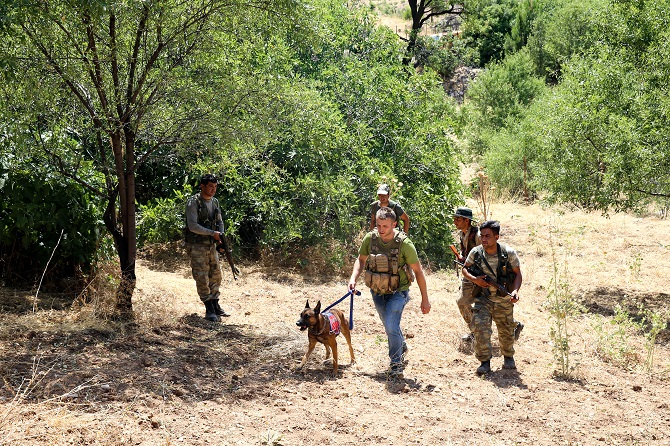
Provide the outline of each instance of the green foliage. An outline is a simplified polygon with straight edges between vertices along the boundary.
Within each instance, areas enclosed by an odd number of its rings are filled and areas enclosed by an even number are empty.
[[[543,90],[543,82],[534,74],[534,66],[529,54],[524,51],[520,51],[498,63],[492,64],[472,82],[466,94],[467,108],[466,112],[469,116],[469,122],[478,129],[499,129],[505,127],[509,120],[518,119],[532,102]]]
[[[144,246],[147,242],[152,243],[164,243],[181,239],[184,235],[183,230],[185,226],[185,204],[188,197],[186,194],[180,191],[175,191],[173,196],[169,198],[160,198],[154,199],[139,208],[138,216],[137,233],[138,247]]]
[[[529,125],[533,131],[533,122],[518,124],[518,120],[527,116],[535,118],[533,102],[546,91],[543,81],[535,76],[533,63],[527,52],[522,50],[508,57],[502,62],[491,65],[474,80],[466,94],[466,100],[461,110],[462,119],[466,123],[461,134],[466,140],[468,149],[483,156],[482,162],[494,185],[498,188],[516,195],[526,192],[532,179],[532,174],[524,167],[535,158],[536,146],[532,133],[524,133]]]
[[[415,64],[418,66],[427,67],[439,74],[442,79],[450,79],[458,66],[470,66],[474,64],[475,57],[472,50],[467,47],[464,40],[456,36],[450,34],[446,34],[437,38],[430,36],[418,36],[415,46],[414,51]]]
[[[515,19],[517,0],[474,0],[466,2],[465,9],[465,18],[462,28],[462,36],[469,46],[475,49],[478,55],[478,66],[483,67],[493,61],[501,61],[504,57],[505,40],[510,33]]]
[[[557,2],[542,2],[537,15],[532,24],[532,32],[527,38],[527,46],[536,66],[538,75],[545,76],[548,82],[555,83],[560,79],[562,72],[562,66],[568,62],[573,55],[585,54],[597,41],[598,37],[596,33],[600,11],[606,8],[606,0],[564,0]]]
[[[41,273],[53,253],[48,275],[55,277],[70,276],[77,270],[88,271],[95,259],[96,251],[98,247],[101,227],[100,212],[96,207],[92,198],[82,187],[66,182],[47,174],[41,174],[35,169],[30,170],[16,170],[5,174],[0,182],[0,253],[3,260],[2,276],[9,283],[28,283]]]
[[[599,316],[593,326],[594,331],[596,335],[596,353],[602,360],[613,363],[622,367],[631,368],[639,362],[639,357],[634,348],[629,341],[631,335],[642,330],[642,324],[632,319],[629,312],[618,304],[615,307],[615,316],[609,320],[603,316]]]
[[[506,54],[510,54],[523,48],[527,43],[533,27],[533,23],[540,10],[543,8],[543,1],[533,0],[523,0],[517,3],[515,10],[515,16],[512,22],[510,33],[506,36],[505,47]]]
[[[406,183],[401,201],[412,217],[412,235],[418,249],[436,266],[446,264],[450,212],[461,196],[450,137],[453,108],[433,70],[418,74],[402,65],[403,47],[393,32],[376,26],[375,18],[364,9],[350,9],[335,0],[317,0],[286,15],[291,2],[259,2],[251,8],[225,8],[222,2],[214,2],[217,27],[205,27],[192,54],[177,45],[158,59],[157,70],[148,73],[147,84],[157,88],[155,96],[143,96],[142,120],[133,129],[137,166],[138,243],[164,242],[180,235],[186,197],[195,191],[198,176],[210,170],[221,178],[217,195],[223,206],[226,231],[245,254],[256,255],[262,250],[297,254],[312,246],[329,255],[331,265],[342,265],[344,253],[354,255],[356,247],[349,244],[367,224],[367,213],[381,175],[392,175]],[[66,173],[72,173],[105,197],[117,186],[116,170],[105,163],[112,159],[104,144],[113,128],[96,128],[85,111],[55,83],[56,73],[28,67],[26,81],[0,88],[10,107],[2,112],[12,155],[29,161],[34,156]],[[166,19],[164,34],[181,22],[172,12],[182,3],[165,2],[164,16],[149,15],[148,41],[157,37],[159,19]],[[119,18],[119,31],[136,25],[144,7],[121,2],[110,5],[129,14]],[[77,47],[62,36],[50,43],[60,51]],[[124,33],[117,48],[125,56],[133,44]],[[11,55],[35,48],[22,46],[14,52],[12,42],[0,44]],[[106,88],[114,88],[108,70],[102,70]],[[58,28],[34,25],[35,30],[54,34]],[[83,72],[82,89],[96,91]],[[96,21],[105,37],[110,20]],[[107,61],[112,44],[99,49]],[[67,19],[74,30],[81,22]],[[97,95],[92,95],[93,106],[100,106]],[[117,110],[95,116],[114,116]],[[63,10],[66,17],[79,11]],[[333,249],[334,240],[345,248]]]
[[[668,325],[667,321],[670,314],[669,310],[659,311],[655,311],[651,309],[640,306],[639,311],[642,314],[643,318],[641,323],[648,329],[645,333],[645,346],[646,354],[644,367],[647,373],[651,373],[653,369],[656,340],[661,331],[665,329]]]

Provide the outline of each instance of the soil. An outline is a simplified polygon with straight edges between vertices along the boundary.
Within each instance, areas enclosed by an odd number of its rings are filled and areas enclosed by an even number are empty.
[[[182,250],[144,256],[138,265],[138,285],[133,299],[136,324],[100,320],[102,288],[72,302],[72,297],[0,289],[0,444],[41,445],[353,445],[517,445],[670,445],[670,364],[668,326],[669,221],[650,215],[643,218],[626,214],[602,215],[573,210],[501,202],[492,206],[493,217],[502,222],[501,240],[518,249],[525,282],[514,315],[526,325],[516,348],[517,371],[501,369],[502,359],[496,349],[491,374],[479,378],[474,372],[479,363],[459,338],[466,330],[455,304],[459,281],[454,270],[427,272],[432,311],[422,316],[418,288],[414,284],[402,324],[410,349],[404,379],[389,379],[385,372],[388,365],[386,338],[367,291],[354,299],[352,336],[357,363],[351,366],[345,341],[340,336],[340,374],[335,378],[320,345],[302,372],[293,370],[306,350],[308,336],[294,325],[306,302],[328,304],[345,295],[347,277],[315,278],[300,271],[242,263],[242,276],[235,282],[226,269],[221,304],[231,315],[218,324],[206,321]],[[560,378],[549,331],[556,324],[546,305],[554,290],[569,294],[585,311],[568,319],[570,374]],[[650,350],[645,341],[650,328],[634,329],[628,324],[643,319],[638,303],[663,315],[665,326]],[[655,353],[653,367],[645,366],[648,351]],[[349,299],[337,305],[349,316]],[[556,271],[558,288],[551,283]]]

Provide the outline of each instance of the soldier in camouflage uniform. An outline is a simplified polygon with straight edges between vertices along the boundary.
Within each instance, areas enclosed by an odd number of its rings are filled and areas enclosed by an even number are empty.
[[[473,213],[471,209],[466,207],[458,207],[454,215],[454,223],[459,231],[460,247],[459,254],[456,259],[462,263],[466,260],[471,250],[480,244],[479,228],[473,225]],[[472,320],[473,316],[472,307],[474,303],[473,291],[475,285],[464,277],[461,279],[460,294],[457,304],[459,310],[470,332],[462,336],[462,341],[471,344],[474,339],[474,335],[472,332]]]
[[[475,301],[473,313],[473,326],[475,337],[475,356],[481,363],[477,370],[477,374],[482,375],[491,372],[490,361],[492,355],[491,340],[493,320],[496,324],[501,352],[504,357],[503,369],[516,369],[514,358],[515,329],[518,327],[513,315],[514,305],[519,299],[518,291],[522,283],[522,275],[520,267],[520,261],[515,250],[507,245],[498,243],[500,228],[499,222],[490,220],[483,223],[480,228],[481,245],[473,249],[468,256],[465,263],[466,267],[462,268],[462,275],[475,284]],[[480,270],[500,284],[505,286],[513,297],[511,298],[486,282],[483,275],[475,277],[466,268],[476,265]]]
[[[206,174],[201,178],[200,185],[201,192],[189,198],[186,205],[186,249],[190,259],[193,277],[195,281],[198,294],[206,309],[206,319],[218,323],[220,316],[229,316],[219,305],[219,290],[222,278],[219,262],[219,255],[216,249],[216,243],[221,241],[221,234],[224,230],[221,211],[218,200],[214,196],[216,192],[218,182],[216,177],[211,174]]]

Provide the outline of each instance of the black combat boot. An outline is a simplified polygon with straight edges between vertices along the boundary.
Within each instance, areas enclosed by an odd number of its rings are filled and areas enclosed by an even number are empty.
[[[503,369],[507,369],[514,370],[516,369],[515,361],[513,357],[509,356],[505,356],[504,358]]]
[[[204,302],[205,307],[206,309],[206,313],[205,318],[210,321],[215,322],[219,322],[220,320],[217,314],[216,313],[215,305],[213,300],[209,300]]]
[[[490,360],[486,360],[488,361],[483,361],[476,371],[477,375],[483,375],[487,374],[491,372],[490,364]]]
[[[216,315],[224,317],[228,317],[231,315],[228,313],[220,307],[218,298],[210,300],[214,303],[214,307]]]

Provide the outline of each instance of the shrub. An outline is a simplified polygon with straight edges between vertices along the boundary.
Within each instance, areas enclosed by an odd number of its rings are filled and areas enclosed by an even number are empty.
[[[37,174],[33,171],[15,171],[7,174],[0,186],[0,259],[2,263],[1,276],[10,284],[24,284],[32,282],[43,272],[53,253],[46,278],[71,277],[80,272],[88,272],[95,261],[102,228],[101,214],[92,197],[83,187],[51,176]]]

